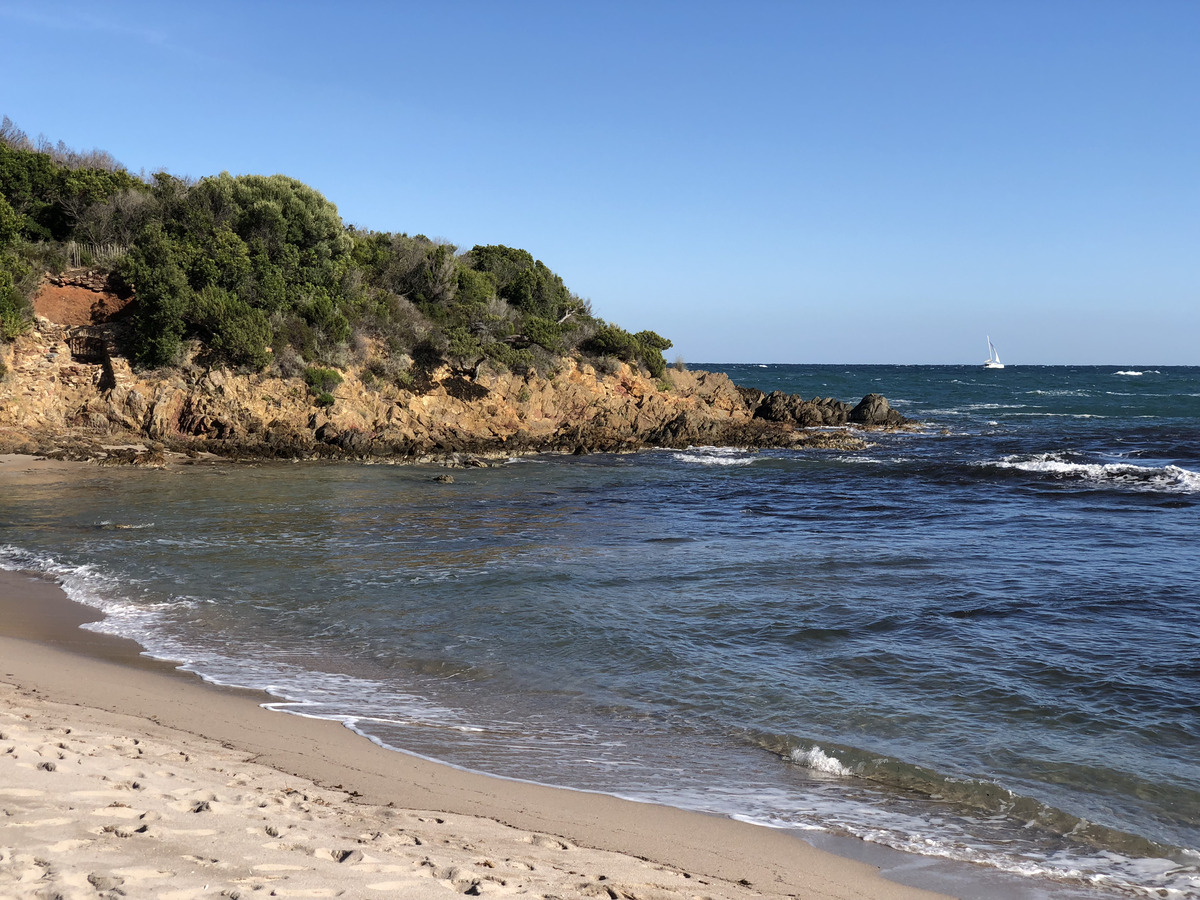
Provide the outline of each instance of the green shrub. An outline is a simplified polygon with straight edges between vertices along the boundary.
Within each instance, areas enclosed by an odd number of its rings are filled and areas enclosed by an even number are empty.
[[[445,333],[447,341],[446,352],[451,358],[462,359],[477,357],[483,353],[481,342],[465,326],[455,325],[446,329]]]
[[[255,309],[218,287],[209,284],[195,295],[188,317],[194,330],[205,336],[210,349],[215,356],[233,365],[261,369],[270,362],[270,355],[266,349],[271,333],[266,317],[261,310]]]
[[[0,194],[0,249],[15,243],[21,233],[21,217],[15,212],[2,194]]]
[[[672,346],[672,342],[652,331],[642,331],[633,336],[639,348],[638,356],[645,365],[653,378],[660,379],[665,375],[666,363],[662,352]]]
[[[322,405],[319,401],[322,396],[328,396],[335,387],[343,383],[343,376],[336,370],[318,367],[309,367],[304,370],[304,379],[311,392],[318,397],[318,405]]]
[[[527,349],[517,349],[508,344],[500,342],[487,344],[484,348],[485,355],[505,368],[518,374],[524,374],[533,366],[533,356]]]
[[[530,342],[537,344],[552,352],[560,352],[563,348],[561,330],[555,321],[538,316],[530,316],[525,320],[524,333]]]
[[[457,276],[458,280],[456,297],[456,302],[463,305],[478,303],[485,303],[496,296],[495,280],[487,273],[464,267],[459,270]]]
[[[314,402],[318,407],[325,408],[332,407],[335,403],[335,397],[330,393],[323,392],[316,395]]]
[[[127,352],[140,369],[177,364],[186,341],[199,340],[208,360],[257,368],[270,364],[285,376],[304,366],[347,367],[346,342],[361,334],[396,357],[407,353],[424,369],[448,360],[464,364],[485,357],[514,372],[549,371],[558,355],[579,351],[600,358],[642,365],[656,376],[663,372],[662,352],[671,343],[653,332],[631,333],[593,318],[589,302],[568,290],[561,278],[526,250],[502,245],[477,245],[462,255],[454,245],[420,235],[377,233],[344,225],[335,206],[312,188],[286,176],[218,175],[191,181],[160,172],[149,179],[133,177],[103,152],[75,153],[60,143],[33,142],[6,120],[0,124],[0,339],[11,337],[31,324],[30,300],[42,273],[91,260],[139,298],[131,312]],[[332,392],[314,387],[314,397]]]
[[[588,353],[600,356],[609,356],[627,362],[631,362],[637,359],[639,348],[638,343],[633,335],[614,325],[603,325],[596,333],[581,344],[581,349]]]
[[[17,287],[17,282],[24,273],[23,262],[13,254],[0,254],[0,342],[9,341],[28,330],[31,324],[31,312],[28,301],[23,292]]]

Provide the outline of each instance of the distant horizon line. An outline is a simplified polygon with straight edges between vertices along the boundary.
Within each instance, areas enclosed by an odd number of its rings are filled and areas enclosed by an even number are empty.
[[[724,366],[770,367],[775,366],[881,366],[904,367],[937,367],[979,369],[986,369],[983,363],[900,363],[864,362],[747,362],[699,360],[694,362],[684,362],[685,367]],[[1167,368],[1200,368],[1200,363],[1187,364],[1169,363],[1005,363],[1003,369],[1022,368],[1112,368],[1125,370]]]

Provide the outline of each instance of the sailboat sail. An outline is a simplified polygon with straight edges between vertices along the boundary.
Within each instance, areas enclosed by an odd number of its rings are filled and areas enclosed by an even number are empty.
[[[988,335],[987,342],[988,342],[989,354],[988,360],[984,364],[985,368],[1003,369],[1004,366],[1000,359],[995,347]]]

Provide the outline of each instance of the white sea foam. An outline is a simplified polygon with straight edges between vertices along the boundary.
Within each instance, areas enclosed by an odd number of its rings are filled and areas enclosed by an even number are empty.
[[[1106,415],[1078,413],[1061,413],[1039,412],[1031,413],[1013,413],[1013,417],[1042,418],[1104,419],[1110,417]]]
[[[986,464],[996,468],[1017,470],[1047,475],[1060,479],[1072,478],[1103,485],[1118,486],[1136,490],[1157,491],[1176,493],[1200,493],[1200,473],[1174,465],[1158,467],[1136,465],[1129,463],[1094,463],[1073,461],[1058,453],[1047,453],[1034,456],[1009,456],[999,461]]]
[[[196,607],[197,597],[177,596],[157,601],[128,599],[141,588],[127,578],[120,580],[93,565],[69,565],[50,556],[7,545],[0,545],[0,570],[37,572],[52,577],[70,599],[101,611],[105,619],[81,626],[89,630],[132,639],[143,645],[148,656],[178,664],[179,668],[217,685],[263,691],[280,699],[264,706],[317,718],[370,720],[373,712],[383,709],[412,725],[445,727],[465,731],[480,730],[460,710],[435,704],[421,697],[380,682],[344,674],[317,671],[272,658],[269,647],[252,657],[230,658],[223,650],[182,639],[165,625],[164,615],[175,609]]]
[[[1144,373],[1140,371],[1126,370],[1114,372],[1115,375],[1124,376],[1142,376]]]
[[[92,607],[114,617],[129,617],[135,615],[137,610],[119,599],[122,584],[93,565],[68,565],[50,556],[7,545],[0,548],[0,568],[11,570],[27,570],[52,577],[70,598],[76,602]],[[125,582],[124,589],[128,589],[129,583]]]
[[[805,768],[831,775],[842,776],[848,776],[853,774],[852,770],[844,765],[834,757],[827,754],[817,745],[806,749],[796,748],[791,751],[789,757],[792,762]]]
[[[1015,410],[1028,408],[1028,404],[1020,403],[978,403],[974,404],[967,404],[957,407],[933,408],[922,411],[921,415],[926,416],[953,415],[965,415],[986,410]]]
[[[1030,853],[1019,841],[978,839],[967,818],[936,816],[936,826],[919,808],[894,805],[883,807],[867,804],[843,790],[843,783],[830,783],[827,789],[818,784],[809,790],[802,802],[788,796],[786,809],[774,796],[755,797],[751,802],[752,811],[745,811],[745,796],[737,797],[734,805],[744,807],[732,817],[766,827],[797,829],[847,835],[907,853],[980,865],[1021,879],[1032,878],[1043,882],[1034,891],[1047,890],[1046,882],[1077,888],[1084,883],[1115,890],[1115,896],[1162,896],[1192,900],[1200,897],[1200,875],[1192,852],[1184,849],[1177,859],[1131,857],[1110,851],[1089,852],[1083,847],[1044,854]],[[816,748],[792,751],[793,762],[811,758],[820,765],[832,758]],[[706,795],[706,801],[691,807],[711,811],[725,809],[719,790]],[[659,796],[646,798],[669,803],[671,799]],[[844,768],[834,775],[854,773]]]
[[[752,464],[757,456],[733,448],[721,447],[689,447],[686,451],[676,452],[671,455],[674,459],[681,462],[704,466],[744,466]]]

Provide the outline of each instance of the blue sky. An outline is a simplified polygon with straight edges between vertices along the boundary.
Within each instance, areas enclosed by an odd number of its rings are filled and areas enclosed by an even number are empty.
[[[632,330],[652,328],[676,342],[667,357],[709,362],[981,363],[989,333],[1007,363],[1200,364],[1200,4],[1191,0],[943,2],[489,2],[310,4],[11,3],[0,0],[4,53],[0,109],[29,134],[110,151],[130,169],[191,175],[282,172],[309,183],[335,202],[347,223],[444,238],[464,249],[481,242],[525,247],[555,270],[605,318]]]

